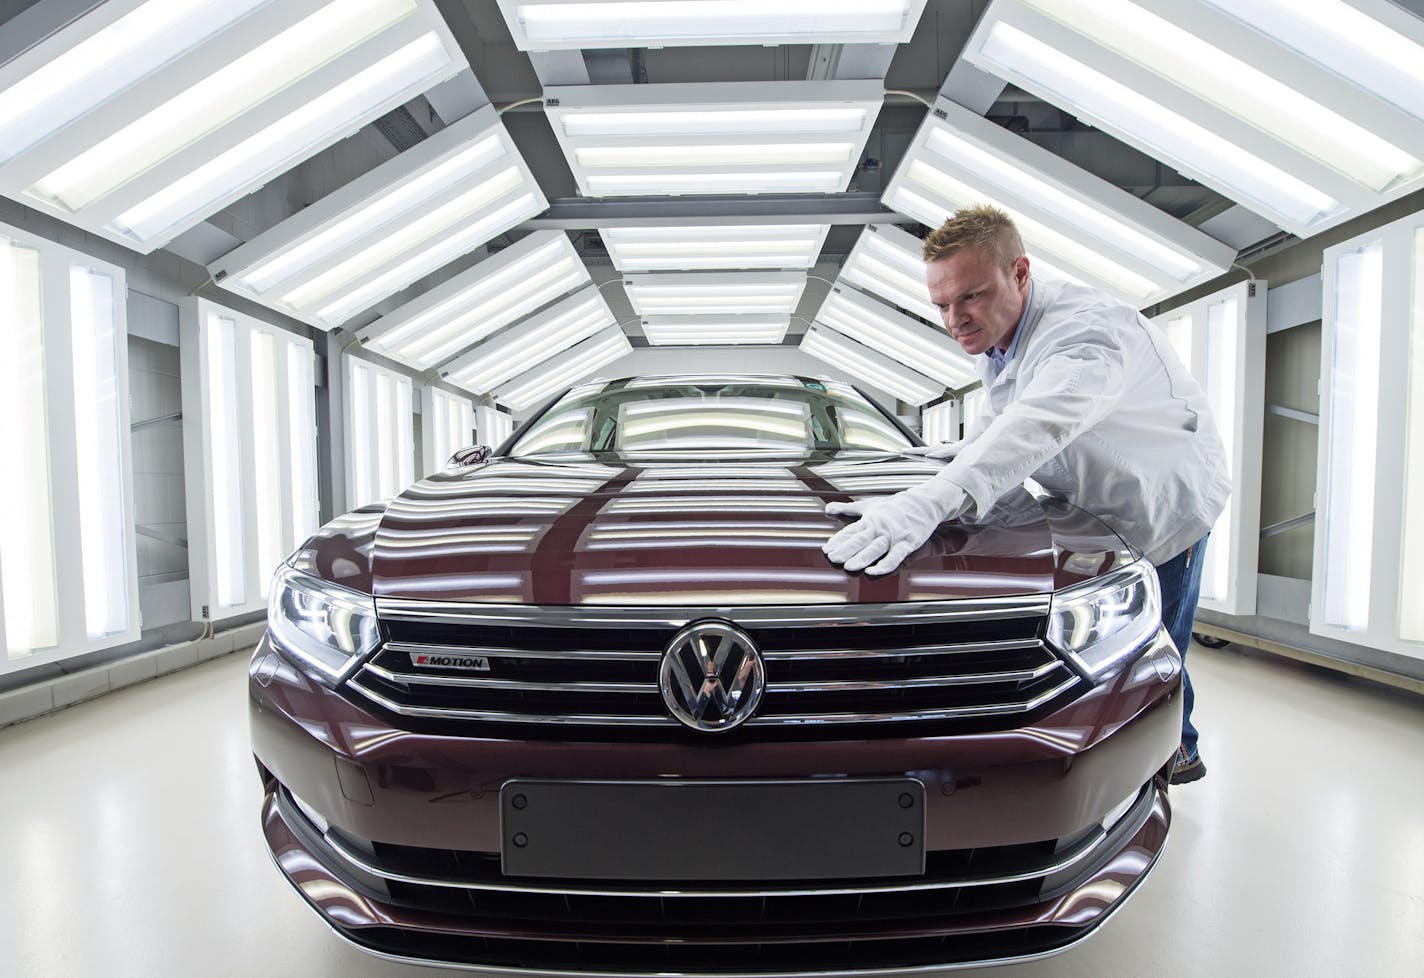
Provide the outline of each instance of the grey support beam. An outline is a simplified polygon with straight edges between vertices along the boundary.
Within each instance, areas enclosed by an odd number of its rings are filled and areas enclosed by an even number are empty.
[[[1270,288],[1267,294],[1267,333],[1275,333],[1309,323],[1320,321],[1323,317],[1323,282],[1320,273],[1299,280]]]
[[[425,96],[434,111],[447,126],[479,109],[490,101],[471,69],[467,69],[426,92]]]
[[[542,87],[558,85],[589,85],[591,80],[588,67],[581,51],[568,49],[551,51],[531,51],[527,54]]]
[[[940,89],[940,94],[962,106],[981,115],[986,114],[1006,88],[1006,82],[993,75],[981,70],[960,57],[952,67]]]

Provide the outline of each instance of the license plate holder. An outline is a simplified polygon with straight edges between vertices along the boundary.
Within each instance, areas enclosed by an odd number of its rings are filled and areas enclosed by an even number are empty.
[[[597,880],[668,880],[691,881],[850,879],[923,875],[925,785],[914,778],[762,781],[587,781],[512,779],[500,789],[503,873],[513,876]]]

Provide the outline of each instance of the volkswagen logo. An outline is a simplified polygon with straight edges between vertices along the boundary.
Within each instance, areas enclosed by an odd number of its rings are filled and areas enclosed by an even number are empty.
[[[685,725],[700,731],[721,732],[737,727],[753,714],[765,689],[765,670],[761,655],[750,637],[726,621],[708,620],[691,624],[678,633],[668,645],[661,660],[659,679],[661,694],[672,715]]]

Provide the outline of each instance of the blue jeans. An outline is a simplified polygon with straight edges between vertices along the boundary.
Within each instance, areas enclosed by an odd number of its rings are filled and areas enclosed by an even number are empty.
[[[1198,601],[1203,561],[1207,540],[1206,536],[1187,548],[1184,552],[1156,567],[1162,598],[1162,613],[1163,623],[1183,658],[1183,685],[1184,691],[1182,733],[1181,741],[1187,760],[1196,757],[1198,752],[1198,732],[1190,721],[1194,703],[1194,692],[1185,665],[1186,654],[1191,642],[1192,629]]]

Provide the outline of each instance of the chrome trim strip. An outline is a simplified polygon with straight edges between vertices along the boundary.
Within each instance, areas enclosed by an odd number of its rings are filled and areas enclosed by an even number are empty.
[[[1036,669],[944,676],[918,677],[882,680],[833,680],[790,683],[767,683],[767,692],[793,693],[872,690],[908,688],[946,687],[1004,682],[1022,682],[1031,681],[1058,669],[1066,668],[1063,663],[1055,661],[1041,665]]]
[[[657,695],[659,691],[657,683],[576,682],[543,682],[446,675],[428,675],[393,672],[373,663],[367,663],[363,670],[391,682],[412,685],[530,691],[600,693],[645,693]]]
[[[1030,700],[1019,703],[985,704],[963,707],[896,712],[874,713],[781,714],[765,713],[754,716],[745,722],[744,726],[803,725],[842,723],[863,723],[925,721],[1009,715],[1028,712],[1044,704],[1081,681],[1077,675],[1071,675],[1066,681]]]
[[[727,618],[742,626],[796,626],[809,624],[882,625],[891,620],[896,624],[951,622],[967,620],[996,620],[1047,616],[1050,602],[1050,595],[1015,595],[946,601],[840,605],[778,606],[621,607],[589,605],[549,606],[507,605],[375,597],[377,619],[458,624],[480,621],[503,625],[544,625],[568,627],[618,628],[633,625],[677,629],[702,618]]]
[[[900,646],[884,649],[849,649],[773,651],[763,651],[763,657],[767,661],[842,658],[880,658],[916,655],[949,655],[1037,648],[1048,651],[1043,642],[1036,638],[914,646]]]
[[[652,662],[660,660],[662,653],[661,649],[654,651],[587,651],[565,650],[529,650],[507,647],[495,647],[472,645],[427,644],[396,641],[384,642],[383,649],[396,652],[462,655],[480,655],[496,657],[556,659],[562,660],[575,659],[581,661],[629,661]]]
[[[354,678],[347,683],[348,687],[387,709],[400,715],[426,718],[538,724],[577,724],[603,726],[625,725],[638,726],[681,726],[676,720],[669,716],[644,715],[544,714],[535,715],[497,711],[434,708],[402,705],[369,689]]]
[[[1072,867],[1092,857],[1109,835],[1100,828],[1073,851],[1056,862],[1021,873],[996,876],[966,877],[903,885],[834,886],[822,888],[786,888],[766,887],[754,889],[683,890],[669,889],[625,890],[575,886],[565,887],[489,882],[475,882],[435,877],[417,877],[383,870],[354,853],[327,834],[322,837],[336,855],[356,869],[378,878],[394,882],[449,889],[553,895],[642,898],[743,898],[829,896],[918,892],[936,890],[1000,885],[1047,877]]]

